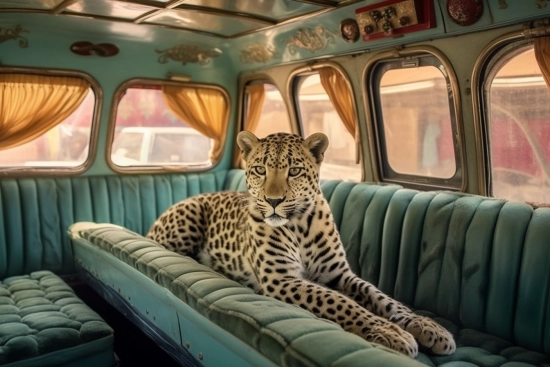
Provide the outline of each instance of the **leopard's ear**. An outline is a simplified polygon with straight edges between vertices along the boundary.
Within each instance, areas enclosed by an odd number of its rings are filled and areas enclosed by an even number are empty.
[[[246,160],[251,151],[259,144],[259,141],[257,137],[252,133],[248,131],[242,131],[238,134],[237,139],[237,143],[241,149],[243,154],[243,158]]]
[[[323,161],[324,155],[329,143],[328,137],[322,133],[315,133],[310,136],[304,141],[304,145],[312,154],[316,160],[316,163],[319,164]]]

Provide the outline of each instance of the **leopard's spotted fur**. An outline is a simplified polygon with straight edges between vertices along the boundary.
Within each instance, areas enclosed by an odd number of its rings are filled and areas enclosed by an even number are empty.
[[[431,319],[417,315],[354,274],[347,263],[343,247],[328,204],[321,192],[319,184],[319,170],[328,141],[324,134],[314,134],[304,141],[300,136],[280,133],[259,140],[251,132],[240,132],[238,139],[246,164],[247,193],[225,192],[199,195],[176,204],[163,213],[149,231],[148,236],[171,250],[194,257],[202,263],[258,292],[304,308],[318,316],[329,319],[341,325],[343,329],[413,357],[418,353],[417,341],[437,354],[450,354],[456,349],[452,334]]]

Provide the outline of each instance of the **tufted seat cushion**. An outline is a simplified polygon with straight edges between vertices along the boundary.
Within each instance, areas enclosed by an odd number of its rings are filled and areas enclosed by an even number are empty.
[[[226,278],[190,258],[166,250],[155,242],[123,228],[110,225],[89,223],[77,223],[70,228],[69,234],[73,239],[77,263],[90,273],[102,278],[101,264],[93,261],[92,250],[100,247],[102,263],[111,255],[122,261],[115,262],[121,269],[130,266],[168,290],[198,313],[254,348],[269,360],[280,366],[362,366],[365,360],[370,360],[378,366],[422,366],[394,351],[372,344],[353,334],[345,332],[336,324],[316,317],[307,311],[265,296],[255,294],[252,290]],[[131,299],[134,304],[140,303],[135,294]]]
[[[113,330],[93,311],[80,300],[63,280],[49,271],[39,271],[27,275],[10,277],[0,282],[0,365],[17,366],[37,366],[60,365],[73,362],[83,367],[92,360],[95,366],[108,366],[114,364],[112,344],[113,340]]]

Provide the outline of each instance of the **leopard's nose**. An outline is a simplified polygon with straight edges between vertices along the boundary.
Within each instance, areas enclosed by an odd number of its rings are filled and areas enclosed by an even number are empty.
[[[265,201],[266,201],[275,209],[280,203],[284,201],[284,197],[280,198],[268,198],[264,196]]]

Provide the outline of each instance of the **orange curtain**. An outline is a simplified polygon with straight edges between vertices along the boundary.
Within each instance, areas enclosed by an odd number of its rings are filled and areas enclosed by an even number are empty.
[[[537,37],[534,42],[534,47],[535,55],[536,59],[548,88],[550,88],[550,37]]]
[[[244,129],[249,131],[254,132],[258,126],[264,104],[265,98],[265,91],[264,84],[254,84],[246,86],[245,91],[248,99],[247,104],[247,109],[248,109],[245,122]]]
[[[259,123],[264,104],[265,98],[266,97],[265,92],[264,84],[262,83],[260,84],[253,84],[245,86],[245,93],[247,100],[247,112],[246,117],[244,123],[244,129],[251,132],[255,131]],[[237,150],[235,154],[234,166],[239,167],[241,166],[241,153],[237,145]]]
[[[214,161],[218,160],[223,154],[223,144],[229,116],[229,111],[228,102],[222,92],[216,89],[195,87],[163,86],[163,96],[166,103],[170,110],[190,126],[202,134],[214,140],[214,146],[210,154],[210,159]]]
[[[319,74],[321,83],[334,107],[349,133],[356,139],[356,123],[352,97],[347,83],[342,74],[334,68],[329,67],[319,69]]]
[[[349,133],[353,136],[356,143],[355,151],[356,159],[356,163],[360,163],[360,155],[358,129],[353,102],[353,97],[344,77],[337,69],[330,67],[319,68],[320,81],[336,111]]]
[[[78,78],[19,74],[0,74],[0,149],[11,148],[32,141],[60,123],[73,113],[80,105],[88,93],[90,85],[86,80]]]

